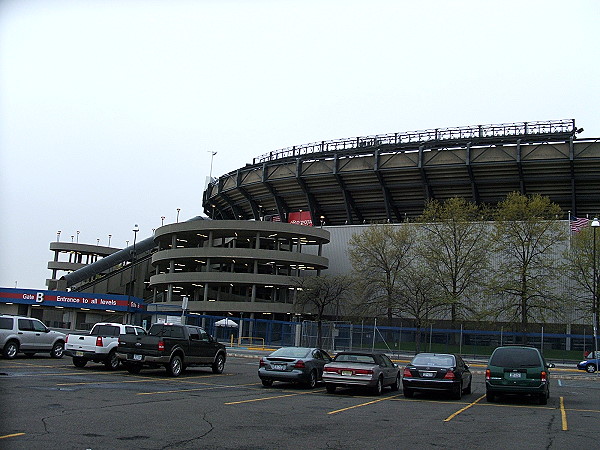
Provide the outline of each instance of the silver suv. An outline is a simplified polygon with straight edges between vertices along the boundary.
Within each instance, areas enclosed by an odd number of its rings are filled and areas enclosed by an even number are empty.
[[[51,330],[44,325],[40,320],[23,316],[3,315],[0,315],[0,348],[4,357],[8,359],[12,359],[16,357],[17,353],[21,352],[29,356],[43,352],[49,352],[52,358],[61,358],[63,354],[65,342],[65,334]]]

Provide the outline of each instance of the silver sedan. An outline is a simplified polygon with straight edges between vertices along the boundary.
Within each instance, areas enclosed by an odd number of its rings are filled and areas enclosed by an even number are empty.
[[[385,386],[390,386],[393,391],[398,391],[400,387],[400,370],[397,364],[393,363],[385,353],[371,352],[342,352],[337,354],[333,361],[325,365],[323,371],[323,380],[326,386],[327,392],[334,393],[337,387],[366,387],[372,389],[374,394],[380,395]]]

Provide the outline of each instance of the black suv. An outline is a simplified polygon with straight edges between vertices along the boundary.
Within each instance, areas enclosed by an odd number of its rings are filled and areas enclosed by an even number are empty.
[[[547,364],[541,353],[537,348],[521,346],[503,346],[495,349],[490,358],[486,371],[486,398],[487,402],[493,402],[497,394],[527,394],[536,397],[541,405],[546,405],[549,397],[549,383],[550,375],[548,369],[554,367],[554,364]]]

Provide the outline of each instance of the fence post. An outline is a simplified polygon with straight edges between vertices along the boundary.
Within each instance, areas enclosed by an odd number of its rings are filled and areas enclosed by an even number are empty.
[[[375,341],[375,336],[377,328],[377,320],[375,317],[374,321],[373,334],[372,344],[372,348],[371,351],[374,351]]]

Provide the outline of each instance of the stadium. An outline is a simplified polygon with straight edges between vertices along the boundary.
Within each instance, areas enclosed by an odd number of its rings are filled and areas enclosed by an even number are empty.
[[[107,248],[95,249],[88,244],[52,242],[54,258],[48,265],[53,275],[47,282],[50,291],[125,296],[124,304],[146,302],[149,310],[185,307],[191,313],[216,316],[239,315],[252,319],[291,320],[297,314],[295,276],[350,273],[352,269],[346,252],[351,236],[373,223],[399,224],[410,222],[421,214],[428,200],[461,197],[478,204],[495,205],[510,193],[541,194],[562,207],[566,232],[572,217],[594,217],[600,210],[600,138],[581,139],[574,119],[434,129],[318,142],[265,153],[239,169],[210,180],[203,196],[204,216],[161,226],[153,234],[124,249]],[[79,308],[67,322],[80,326],[105,318]],[[579,319],[572,317],[568,321],[575,324]]]
[[[301,217],[315,225],[348,225],[379,222],[400,223],[420,215],[427,200],[462,197],[478,204],[494,205],[514,191],[524,194],[540,194],[548,197],[573,216],[593,215],[600,211],[600,139],[577,139],[583,128],[576,128],[575,119],[447,128],[324,141],[282,149],[261,155],[245,166],[211,181],[204,194],[203,203],[204,213],[214,219],[249,220],[275,219],[292,222]]]

